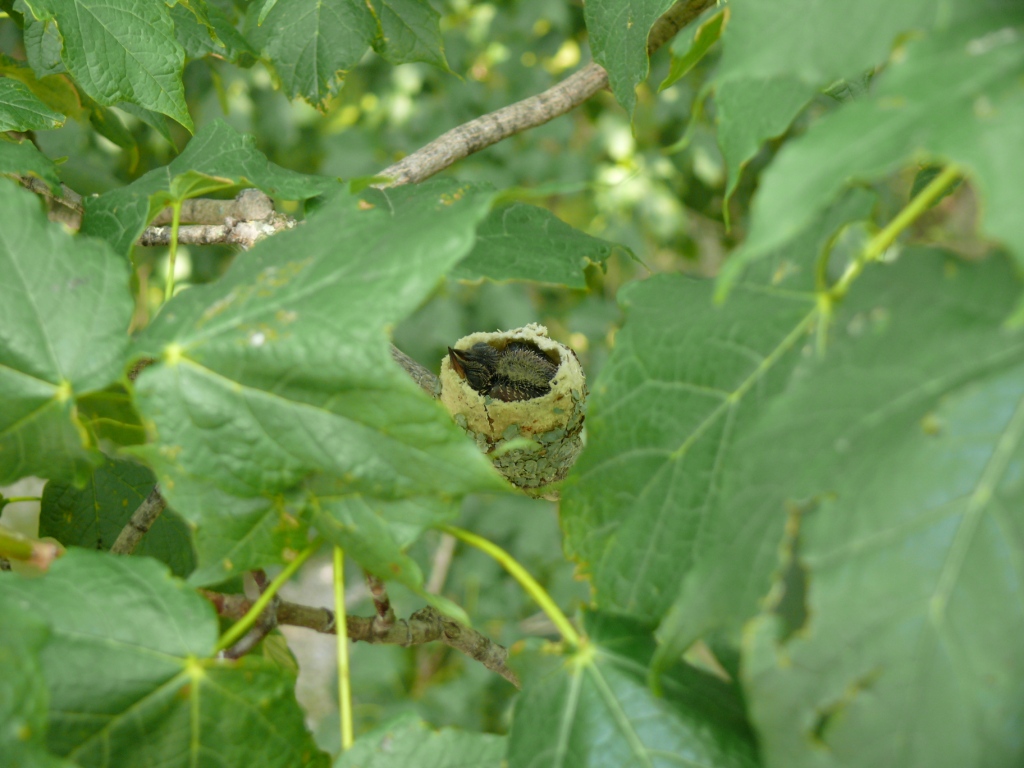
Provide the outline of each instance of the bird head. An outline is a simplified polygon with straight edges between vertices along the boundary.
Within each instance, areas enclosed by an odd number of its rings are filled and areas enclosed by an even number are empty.
[[[470,350],[460,350],[448,347],[449,359],[453,369],[468,382],[471,388],[480,393],[488,392],[495,376],[498,358],[498,351],[490,345],[482,342],[475,344]]]

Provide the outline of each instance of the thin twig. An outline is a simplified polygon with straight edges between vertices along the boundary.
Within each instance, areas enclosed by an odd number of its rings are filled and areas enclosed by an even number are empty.
[[[225,658],[236,659],[248,654],[277,626],[277,613],[281,599],[279,594],[274,594],[271,601],[261,614],[256,623],[243,638],[224,651]],[[262,568],[251,572],[252,579],[261,595],[270,586],[271,580]]]
[[[228,220],[241,221],[264,221],[271,218],[275,212],[273,202],[261,189],[247,188],[238,193],[235,198],[227,200],[200,198],[189,199],[182,202],[180,216],[180,222],[187,224],[221,224]],[[168,207],[158,213],[151,223],[152,227],[170,224],[173,217],[172,209]]]
[[[141,539],[149,530],[167,505],[159,490],[159,486],[154,486],[152,491],[133,513],[113,544],[110,551],[115,554],[132,554]]]
[[[427,607],[415,613],[408,619],[397,619],[387,631],[382,631],[376,617],[346,616],[347,635],[350,639],[375,644],[387,644],[409,646],[435,642],[441,642],[473,658],[514,685],[520,687],[518,676],[507,666],[508,650],[481,633],[441,614],[432,607]],[[277,613],[278,625],[302,626],[321,633],[336,634],[335,616],[331,610],[281,601]],[[213,604],[219,615],[236,620],[247,614],[253,603],[243,595],[219,593],[201,589],[200,593]]]
[[[608,73],[599,64],[591,62],[548,90],[457,126],[379,173],[390,180],[379,186],[394,186],[422,181],[449,167],[459,160],[512,136],[541,125],[572,110],[608,86]],[[259,240],[296,225],[294,219],[277,214],[268,215],[262,207],[255,213],[215,200],[196,199],[185,203],[191,211],[187,217],[183,206],[182,221],[196,220],[204,223],[180,226],[177,242],[188,245],[235,244],[248,248]],[[657,20],[648,36],[648,53],[652,54],[687,24],[715,4],[715,0],[682,0]],[[80,195],[64,186],[61,195],[55,195],[43,181],[33,177],[18,177],[22,184],[48,199],[64,210],[59,217],[76,229],[80,225],[83,208]],[[143,246],[167,245],[170,241],[170,227],[149,226],[138,241]],[[417,379],[421,386],[433,393],[433,388]],[[159,224],[166,213],[161,213],[153,224]],[[251,192],[244,189],[240,196]]]
[[[377,631],[386,631],[395,623],[396,617],[390,602],[385,583],[380,579],[368,571],[364,571],[365,577],[376,612]]]
[[[179,244],[192,245],[228,244],[249,248],[262,239],[294,227],[297,223],[289,217],[282,215],[274,215],[269,220],[253,221],[249,220],[216,224],[181,225],[178,230],[178,240]],[[138,243],[142,246],[156,246],[169,245],[171,241],[171,226],[149,226],[140,237]]]
[[[280,599],[276,597],[262,613],[254,626],[237,642],[223,652],[224,657],[230,659],[237,659],[250,653],[277,625],[277,616],[274,603]]]
[[[378,186],[394,186],[420,182],[449,167],[457,161],[514,135],[544,124],[572,110],[608,86],[608,74],[602,66],[592,62],[549,89],[456,127],[377,174],[390,180]],[[655,23],[648,38],[648,52],[652,53],[678,32],[681,28],[715,4],[715,0],[688,0],[676,4]]]
[[[455,550],[456,540],[451,534],[442,533],[441,538],[433,557],[431,571],[425,586],[425,591],[431,594],[438,594],[442,591]]]
[[[399,364],[425,392],[435,398],[439,397],[440,389],[440,383],[438,377],[425,367],[410,357],[393,345],[390,346],[392,356]]]

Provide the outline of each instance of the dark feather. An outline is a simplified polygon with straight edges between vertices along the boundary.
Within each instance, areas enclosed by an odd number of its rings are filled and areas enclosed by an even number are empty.
[[[501,352],[486,343],[478,343],[468,350],[449,349],[449,357],[452,367],[477,392],[505,402],[522,401],[542,396],[550,392],[550,382],[558,368],[547,356],[530,344],[516,341],[509,343]]]

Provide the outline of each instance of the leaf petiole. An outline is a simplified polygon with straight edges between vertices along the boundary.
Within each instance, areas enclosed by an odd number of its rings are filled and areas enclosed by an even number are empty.
[[[573,646],[578,647],[583,644],[583,639],[548,593],[532,576],[526,569],[507,552],[489,540],[465,530],[452,526],[443,526],[439,529],[480,550],[493,558],[512,575],[549,618],[559,631],[565,641]]]
[[[352,712],[351,681],[348,647],[347,622],[345,604],[344,565],[344,554],[341,547],[334,546],[333,556],[335,620],[337,644],[337,665],[340,727],[341,735],[341,752],[347,751],[354,743],[354,734]]]
[[[178,236],[183,200],[179,199],[171,203],[172,214],[171,235],[169,249],[169,255],[168,272],[166,280],[165,302],[170,300],[173,295],[176,259],[178,243]]]
[[[228,629],[221,637],[214,649],[215,652],[223,651],[238,642],[252,627],[278,591],[291,577],[298,569],[321,545],[323,539],[317,538],[305,549],[296,556],[271,582],[242,618]]]
[[[880,258],[902,232],[923,214],[961,175],[961,169],[954,164],[949,164],[937,175],[881,230],[871,238],[835,285],[829,291],[830,298],[834,300],[841,299],[867,264]]]

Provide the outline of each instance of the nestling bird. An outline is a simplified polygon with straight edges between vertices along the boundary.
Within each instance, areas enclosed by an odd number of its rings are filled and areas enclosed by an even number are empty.
[[[450,362],[455,371],[466,380],[470,387],[479,393],[506,402],[526,400],[542,396],[550,392],[550,382],[558,368],[547,356],[530,344],[512,341],[502,351],[484,342],[474,344],[470,350],[448,349]]]

